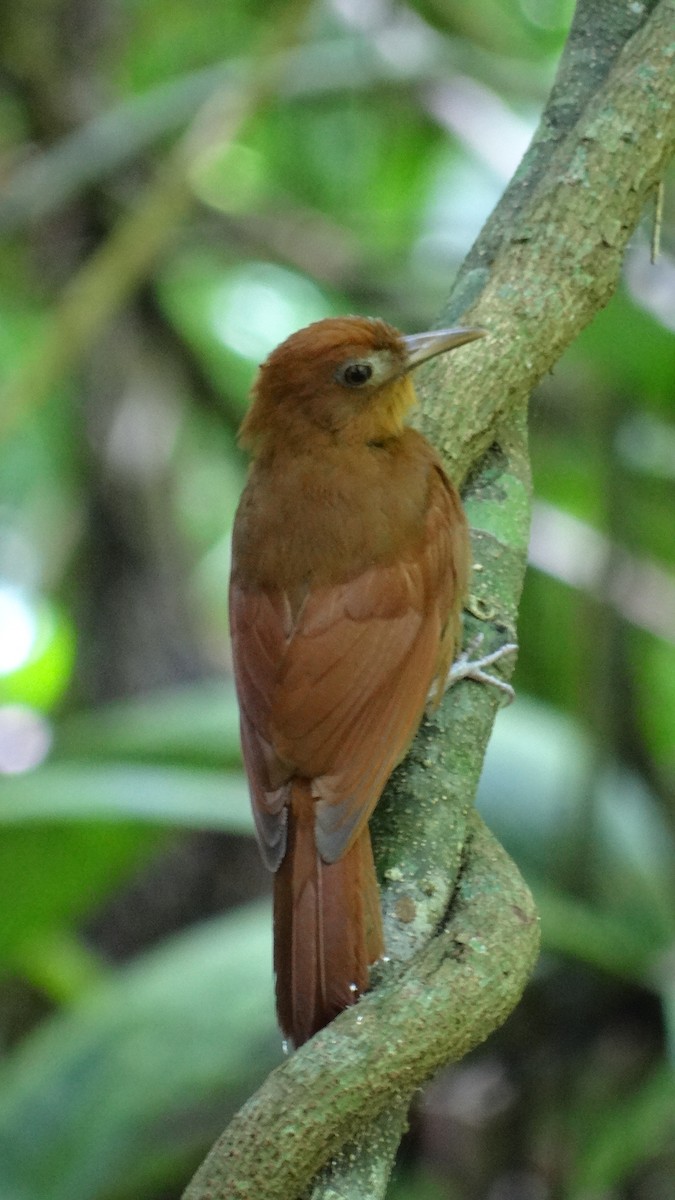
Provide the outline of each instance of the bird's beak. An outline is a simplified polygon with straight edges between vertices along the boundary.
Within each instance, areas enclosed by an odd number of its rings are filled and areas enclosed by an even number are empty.
[[[437,355],[483,337],[489,332],[485,328],[477,327],[455,327],[447,329],[419,333],[401,337],[406,353],[406,370],[409,370]]]

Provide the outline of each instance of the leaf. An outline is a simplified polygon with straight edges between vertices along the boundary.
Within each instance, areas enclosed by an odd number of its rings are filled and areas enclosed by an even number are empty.
[[[548,945],[546,915],[551,917],[551,947],[567,949],[604,970],[611,966],[630,977],[675,937],[675,848],[671,832],[652,793],[635,775],[615,768],[593,771],[590,743],[577,723],[541,703],[520,699],[513,708],[500,714],[487,755],[479,792],[479,806],[486,820],[544,899],[543,945]],[[574,894],[580,887],[578,869],[582,857],[589,863],[588,902],[580,907]],[[626,939],[624,965],[620,970],[620,929]],[[613,931],[609,944],[602,946],[601,926]],[[588,843],[586,804],[591,804],[591,839]],[[652,987],[652,978],[641,980]]]
[[[4,828],[0,845],[0,971],[6,968],[8,961],[14,967],[39,936],[60,928],[89,912],[157,843],[157,831],[128,823],[85,825],[77,824],[23,827],[17,826]]]
[[[158,692],[142,699],[113,703],[92,711],[66,718],[58,727],[56,751],[60,757],[75,757],[145,759],[223,766],[237,765],[241,762],[238,709],[233,683],[224,680]]]
[[[252,822],[246,782],[242,774],[142,764],[55,762],[32,772],[0,780],[0,912],[0,970],[4,961],[22,967],[37,936],[55,931],[87,913],[158,843],[158,827],[167,825],[252,834]]]
[[[153,1165],[165,1171],[208,1143],[225,1124],[232,1108],[281,1057],[281,1044],[273,1023],[270,923],[267,905],[257,904],[184,933],[136,961],[68,1011],[48,1021],[18,1048],[0,1072],[0,1196],[15,1200],[91,1200],[132,1189],[134,1180],[147,1176]]]
[[[660,1064],[642,1085],[609,1108],[605,1104],[600,1112],[584,1114],[578,1151],[571,1179],[564,1193],[568,1200],[599,1200],[612,1194],[615,1186],[625,1182],[632,1172],[665,1149],[672,1147],[675,1136],[675,1075],[670,1067]]]
[[[656,982],[651,975],[659,949],[627,927],[624,921],[576,898],[537,882],[532,889],[542,924],[542,941],[545,950],[575,958],[594,967],[641,984]]]
[[[246,782],[242,773],[129,763],[92,764],[74,761],[52,762],[34,771],[0,781],[0,825],[26,822],[68,820],[125,821],[131,819],[248,834],[253,830]]]

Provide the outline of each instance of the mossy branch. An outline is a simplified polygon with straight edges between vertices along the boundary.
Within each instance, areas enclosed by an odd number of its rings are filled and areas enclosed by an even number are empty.
[[[368,995],[358,1007],[347,1011],[281,1067],[272,1072],[261,1089],[239,1112],[185,1193],[185,1200],[245,1200],[260,1196],[270,1200],[287,1200],[300,1195],[313,1174],[364,1122],[380,1114],[395,1097],[402,1100],[448,1056],[459,1059],[483,1039],[486,1019],[492,1024],[497,1009],[504,1018],[512,1008],[514,991],[523,987],[534,958],[536,921],[530,894],[520,879],[514,887],[514,867],[479,820],[475,816],[452,911],[445,925],[409,967]],[[450,991],[462,996],[462,1005],[446,1003]]]
[[[392,959],[407,965],[384,974],[376,989],[275,1071],[218,1140],[186,1191],[184,1200],[291,1199],[304,1194],[318,1168],[352,1140],[314,1184],[313,1198],[377,1197],[382,1195],[411,1093],[442,1064],[459,1058],[491,1032],[517,1003],[538,949],[537,926],[531,898],[516,869],[472,811],[475,789],[497,704],[489,690],[468,683],[455,688],[432,719],[424,722],[410,755],[395,774],[375,816],[375,839],[382,876],[387,942]],[[469,255],[441,320],[480,321],[492,336],[450,360],[435,360],[425,378],[422,427],[443,452],[457,480],[466,480],[465,501],[473,529],[477,570],[471,609],[488,633],[487,645],[513,631],[524,570],[529,514],[526,408],[531,389],[614,292],[626,243],[675,149],[675,5],[672,0],[634,4],[626,0],[581,0],[548,105],[533,143],[507,192]]]

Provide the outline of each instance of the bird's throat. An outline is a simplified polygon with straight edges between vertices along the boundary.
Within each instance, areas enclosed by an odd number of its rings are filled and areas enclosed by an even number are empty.
[[[417,397],[411,380],[408,374],[390,382],[376,393],[369,404],[351,422],[347,431],[349,440],[372,444],[379,441],[386,442],[404,434],[406,417],[409,411],[417,402]]]

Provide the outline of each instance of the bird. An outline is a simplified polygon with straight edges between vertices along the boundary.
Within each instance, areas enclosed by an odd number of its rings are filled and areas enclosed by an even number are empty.
[[[299,1048],[368,988],[369,969],[384,953],[381,910],[368,821],[394,768],[406,754],[429,701],[438,704],[460,640],[461,612],[468,591],[471,560],[468,526],[457,489],[447,475],[437,450],[405,420],[417,399],[411,374],[422,362],[485,336],[481,327],[458,327],[405,335],[379,318],[351,316],[323,318],[292,334],[267,356],[253,385],[251,405],[240,429],[240,443],[253,459],[233,525],[229,606],[233,669],[240,712],[241,743],[258,841],[265,862],[274,875],[274,962],[278,1021],[285,1041]]]

